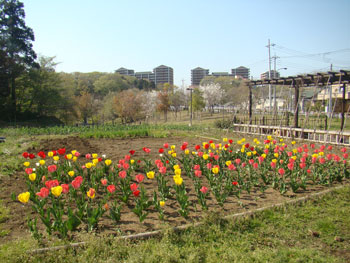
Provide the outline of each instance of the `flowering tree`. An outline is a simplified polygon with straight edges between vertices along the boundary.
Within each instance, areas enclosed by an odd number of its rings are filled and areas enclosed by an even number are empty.
[[[203,97],[206,104],[210,109],[212,114],[214,110],[214,106],[222,101],[223,94],[224,92],[221,88],[221,86],[217,83],[209,83],[202,86],[200,86],[200,89],[203,94]]]

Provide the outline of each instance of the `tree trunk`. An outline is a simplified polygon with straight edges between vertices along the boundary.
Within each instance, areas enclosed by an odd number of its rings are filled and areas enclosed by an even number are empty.
[[[11,94],[12,110],[12,115],[15,122],[16,120],[16,104],[17,100],[16,95],[15,78],[14,76],[11,76]]]

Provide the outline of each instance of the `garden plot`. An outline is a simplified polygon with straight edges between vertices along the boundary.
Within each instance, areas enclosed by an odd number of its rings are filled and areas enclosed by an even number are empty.
[[[297,145],[292,142],[286,143],[279,139],[269,138],[260,141],[256,139],[250,141],[243,139],[233,141],[229,138],[218,141],[200,138],[146,138],[117,140],[113,139],[82,139],[78,137],[68,137],[64,139],[46,140],[42,141],[39,147],[29,149],[23,156],[24,169],[3,182],[4,188],[0,195],[6,206],[10,208],[11,219],[7,227],[12,231],[5,238],[10,239],[23,235],[28,223],[33,234],[38,238],[48,233],[62,237],[68,236],[74,238],[78,232],[94,231],[100,234],[109,234],[124,235],[166,228],[198,221],[209,212],[219,212],[225,214],[231,214],[279,203],[323,189],[328,186],[349,180],[347,149],[334,149],[328,146],[311,144]],[[12,193],[18,195],[16,200]]]

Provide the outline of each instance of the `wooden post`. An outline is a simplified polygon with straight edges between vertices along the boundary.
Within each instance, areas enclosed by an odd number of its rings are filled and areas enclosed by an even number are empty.
[[[295,84],[297,85],[293,85],[295,89],[294,107],[295,112],[294,113],[294,128],[298,128],[298,119],[299,109],[298,105],[299,101],[299,84]]]
[[[341,125],[340,130],[343,131],[344,127],[345,111],[345,106],[346,102],[345,98],[346,90],[346,86],[347,85],[343,84],[342,97],[342,105],[341,120]]]
[[[249,90],[249,124],[252,124],[252,94],[251,85],[248,86]]]
[[[325,115],[325,130],[327,130],[327,125],[328,127],[327,122],[327,115]]]

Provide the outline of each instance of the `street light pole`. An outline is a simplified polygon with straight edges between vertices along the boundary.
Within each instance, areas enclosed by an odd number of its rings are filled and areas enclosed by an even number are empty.
[[[190,106],[191,104],[190,109],[191,107],[190,116],[190,126],[192,126],[192,117],[193,119],[192,110],[192,94],[193,90],[194,89],[190,88],[185,89],[190,91],[190,98],[191,102]]]

